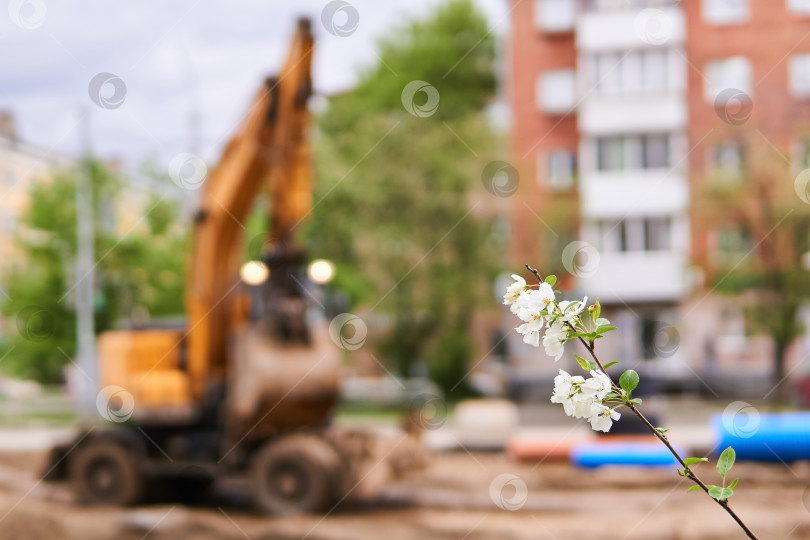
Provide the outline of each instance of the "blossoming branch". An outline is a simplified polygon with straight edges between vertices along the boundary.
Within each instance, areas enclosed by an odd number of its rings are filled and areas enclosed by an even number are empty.
[[[608,332],[616,329],[601,314],[601,307],[598,300],[593,305],[587,305],[587,296],[580,301],[557,301],[556,295],[561,293],[553,289],[557,279],[553,274],[542,279],[538,271],[526,265],[538,280],[537,285],[530,285],[519,275],[513,275],[514,282],[507,287],[503,302],[523,323],[515,329],[527,344],[539,348],[541,340],[546,353],[556,361],[563,357],[565,342],[576,339],[588,350],[592,360],[587,360],[575,354],[575,359],[590,376],[572,375],[561,369],[554,380],[554,391],[550,402],[561,404],[566,415],[587,420],[595,431],[608,432],[621,415],[616,409],[625,406],[664,444],[681,465],[677,473],[695,483],[688,491],[703,490],[733,518],[749,538],[757,538],[730,507],[728,502],[738,482],[735,478],[728,486],[726,477],[736,458],[733,448],[729,447],[719,456],[716,468],[722,479],[722,486],[705,484],[690,467],[708,459],[704,457],[682,458],[666,437],[667,429],[653,426],[638,408],[642,400],[631,395],[639,383],[639,375],[630,368],[620,376],[618,386],[605,369],[619,362],[611,362],[603,365],[595,353],[595,343]]]

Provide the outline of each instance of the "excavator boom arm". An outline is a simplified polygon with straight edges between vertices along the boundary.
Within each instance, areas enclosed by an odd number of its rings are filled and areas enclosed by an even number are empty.
[[[205,182],[193,235],[193,245],[188,270],[186,299],[187,321],[187,365],[192,395],[198,400],[203,399],[210,382],[224,379],[227,354],[227,339],[232,325],[235,293],[239,282],[238,271],[243,252],[244,224],[264,183],[268,183],[272,195],[271,224],[273,241],[290,243],[294,225],[307,214],[311,205],[311,169],[306,134],[308,118],[307,99],[311,91],[311,56],[313,41],[308,20],[302,20],[293,39],[287,59],[279,75],[268,79],[257,94],[238,131],[227,145],[219,163]]]

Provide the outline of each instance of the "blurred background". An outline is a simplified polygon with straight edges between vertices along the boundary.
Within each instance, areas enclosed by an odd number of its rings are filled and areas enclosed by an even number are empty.
[[[640,459],[644,429],[627,414],[602,438],[549,402],[556,373],[578,371],[573,342],[557,364],[514,332],[518,321],[501,302],[512,273],[529,277],[525,263],[557,277],[562,299],[598,298],[616,330],[598,343],[599,358],[640,372],[644,409],[688,455],[716,455],[728,441],[753,444],[742,456],[734,506],[760,538],[810,538],[810,417],[798,413],[810,404],[810,32],[809,0],[497,0],[341,1],[105,4],[90,0],[66,6],[43,0],[10,0],[0,22],[0,225],[0,535],[4,538],[376,538],[383,527],[394,538],[740,538],[733,521],[705,496],[689,493],[670,462]],[[340,399],[330,411],[331,425],[395,440],[403,432],[415,439],[412,470],[385,481],[372,494],[319,515],[259,517],[232,491],[195,505],[175,496],[134,509],[77,507],[65,486],[41,482],[49,448],[99,419],[94,336],[106,331],[183,327],[190,281],[187,267],[205,184],[263,81],[282,67],[299,16],[310,17],[314,41],[307,127],[314,183],[307,209],[293,228],[305,253],[306,302],[325,319],[339,357]],[[258,194],[238,231],[242,281],[249,287],[268,279],[262,257],[272,190]],[[600,458],[600,447],[621,445],[627,464]]]

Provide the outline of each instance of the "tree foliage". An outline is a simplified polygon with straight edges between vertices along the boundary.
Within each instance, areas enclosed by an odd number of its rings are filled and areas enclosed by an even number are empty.
[[[697,206],[698,226],[711,230],[740,230],[745,241],[731,253],[715,253],[715,260],[706,263],[710,270],[710,282],[718,292],[744,297],[746,320],[752,332],[768,334],[774,345],[772,384],[781,386],[786,375],[785,360],[787,347],[804,331],[798,316],[799,310],[810,298],[810,273],[806,267],[806,254],[810,252],[810,209],[797,194],[798,186],[787,167],[769,152],[757,152],[741,178],[731,180],[709,176],[701,187],[701,201]],[[773,394],[777,400],[785,396],[782,387]]]
[[[0,354],[6,354],[0,368],[13,375],[49,383],[60,381],[63,368],[75,354],[75,312],[74,308],[75,260],[77,246],[76,229],[75,182],[79,168],[59,172],[53,178],[36,182],[31,187],[28,206],[18,226],[16,240],[19,256],[3,280],[6,296],[0,306],[6,322]],[[97,160],[79,165],[90,171],[92,185],[96,264],[94,313],[96,332],[110,329],[118,323],[143,322],[150,317],[179,315],[183,313],[183,267],[186,230],[178,221],[179,215],[176,202],[164,198],[154,198],[146,203],[143,218],[136,216],[134,224],[126,228],[120,226],[116,204],[132,205],[132,193],[119,178]]]
[[[373,315],[384,315],[389,323],[382,339],[377,341],[377,353],[402,375],[413,375],[426,369],[447,392],[460,382],[470,366],[473,352],[469,331],[474,308],[491,289],[496,249],[487,202],[494,198],[482,188],[482,168],[493,159],[494,138],[482,110],[495,95],[494,44],[484,17],[466,0],[449,1],[426,19],[412,21],[379,43],[379,62],[364,72],[354,90],[332,98],[328,109],[319,117],[316,158],[319,186],[307,235],[313,253],[333,259],[338,267],[335,286],[348,293],[355,304],[362,304]],[[423,81],[435,87],[441,97],[435,113],[421,117],[407,112],[403,90],[410,81]],[[427,96],[417,92],[414,103],[423,106]],[[466,389],[459,383],[458,394]]]

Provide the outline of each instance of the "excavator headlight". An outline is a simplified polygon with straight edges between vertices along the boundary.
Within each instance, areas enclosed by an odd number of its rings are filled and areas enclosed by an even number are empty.
[[[268,268],[262,261],[248,261],[242,265],[240,272],[240,276],[243,282],[252,286],[256,286],[265,282],[268,278],[270,273]]]
[[[311,262],[308,268],[308,277],[314,282],[318,284],[325,284],[331,281],[335,274],[335,267],[333,263],[326,260],[320,259]]]

